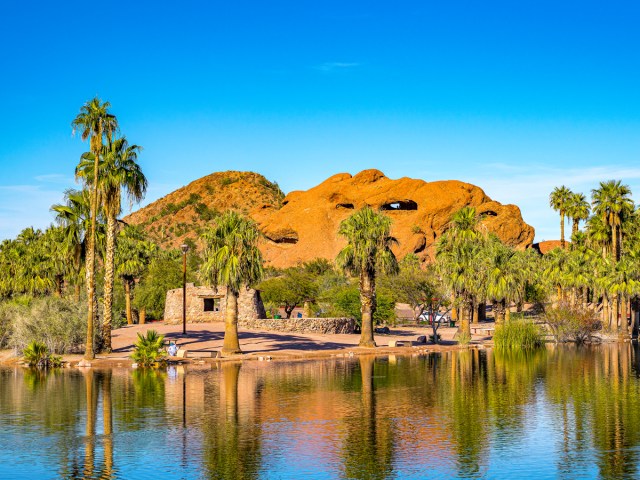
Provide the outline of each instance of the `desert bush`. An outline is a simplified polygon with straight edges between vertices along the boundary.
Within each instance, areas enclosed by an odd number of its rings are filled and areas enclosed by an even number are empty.
[[[84,343],[86,330],[86,312],[83,304],[77,303],[70,299],[51,297],[47,297],[32,300],[28,305],[16,308],[13,312],[13,320],[12,331],[9,344],[18,350],[23,350],[30,343],[35,340],[44,344],[49,352],[61,354],[80,350]]]
[[[150,366],[162,360],[167,353],[163,350],[164,342],[164,335],[159,335],[156,330],[151,329],[147,331],[145,336],[138,332],[138,340],[135,345],[132,357],[134,361],[143,366]]]
[[[542,334],[539,327],[532,322],[524,320],[513,320],[497,327],[493,339],[495,347],[500,350],[521,349],[532,349],[543,345]]]
[[[583,343],[589,340],[592,334],[601,328],[601,323],[596,312],[591,309],[577,305],[573,306],[565,302],[561,302],[558,306],[546,308],[543,317],[551,332],[557,342],[573,341],[577,343]]]

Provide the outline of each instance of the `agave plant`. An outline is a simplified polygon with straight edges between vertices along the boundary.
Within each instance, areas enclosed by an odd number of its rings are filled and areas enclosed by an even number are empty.
[[[152,329],[147,331],[145,335],[138,333],[138,340],[134,347],[134,351],[131,358],[140,365],[145,366],[150,366],[157,362],[162,361],[166,353],[163,349],[164,341],[164,335],[160,335],[157,331]]]

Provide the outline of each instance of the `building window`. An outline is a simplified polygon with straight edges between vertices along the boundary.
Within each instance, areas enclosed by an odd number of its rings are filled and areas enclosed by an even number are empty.
[[[220,299],[218,298],[205,298],[204,301],[204,312],[216,312],[220,310]]]

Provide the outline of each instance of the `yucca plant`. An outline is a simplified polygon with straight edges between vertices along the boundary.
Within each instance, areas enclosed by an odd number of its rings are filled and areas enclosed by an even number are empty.
[[[140,365],[145,366],[150,366],[158,362],[162,361],[166,354],[167,353],[163,350],[164,342],[164,335],[160,335],[157,331],[152,329],[147,331],[145,336],[138,332],[138,340],[134,347],[134,351],[131,358]]]

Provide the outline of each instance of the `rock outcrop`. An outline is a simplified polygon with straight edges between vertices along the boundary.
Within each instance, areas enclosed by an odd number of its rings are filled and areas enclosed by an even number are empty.
[[[425,260],[433,256],[436,242],[446,229],[453,213],[466,206],[475,207],[478,213],[483,215],[482,225],[489,231],[494,233],[506,244],[522,249],[531,246],[534,236],[534,229],[523,221],[519,208],[513,205],[503,205],[491,199],[479,187],[458,181],[446,181],[426,182],[422,180],[407,178],[391,180],[378,170],[365,170],[354,176],[347,173],[336,174],[311,190],[291,192],[282,200],[282,208],[262,208],[252,210],[251,215],[258,223],[266,238],[261,248],[268,263],[276,267],[287,267],[319,257],[334,259],[346,241],[337,234],[340,222],[359,209],[367,205],[383,211],[393,219],[392,235],[398,239],[399,244],[395,252],[400,258],[409,253],[414,253]]]

